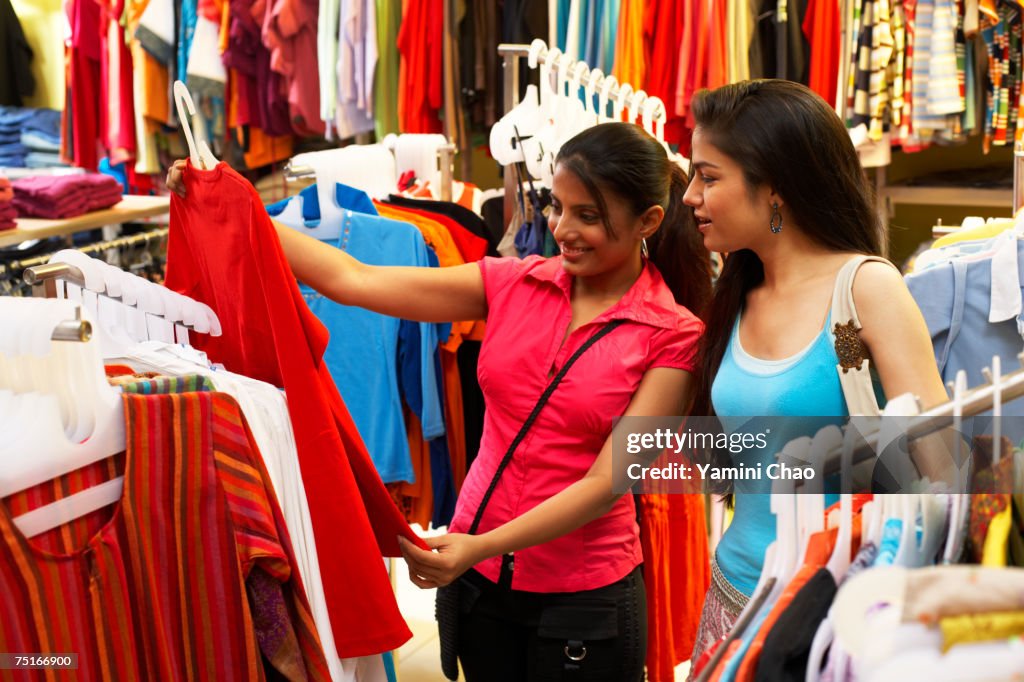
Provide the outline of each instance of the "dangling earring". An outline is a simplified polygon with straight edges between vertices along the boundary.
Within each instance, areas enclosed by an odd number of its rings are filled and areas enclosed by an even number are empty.
[[[645,237],[643,238],[641,240],[641,255],[643,259],[649,259],[649,253]]]
[[[773,211],[770,220],[770,229],[773,234],[778,234],[782,231],[783,219],[778,209],[778,203],[774,202],[772,205]]]

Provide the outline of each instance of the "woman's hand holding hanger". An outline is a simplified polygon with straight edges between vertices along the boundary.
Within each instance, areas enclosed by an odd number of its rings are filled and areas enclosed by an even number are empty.
[[[185,159],[179,159],[172,164],[168,171],[166,179],[166,184],[169,189],[181,198],[185,198],[186,191],[183,177],[187,162]]]

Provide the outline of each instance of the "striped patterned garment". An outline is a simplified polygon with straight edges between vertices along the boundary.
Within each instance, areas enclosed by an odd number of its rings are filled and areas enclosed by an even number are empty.
[[[1007,81],[1009,88],[1007,102],[1008,110],[1006,140],[1005,144],[1011,144],[1015,139],[1018,126],[1019,106],[1020,101],[1022,57],[1021,12],[1019,7],[1009,7],[1013,18],[1008,20],[1009,48],[1009,56],[1007,66]]]
[[[905,151],[915,151],[921,149],[921,144],[913,128],[913,74],[916,16],[916,0],[905,0],[902,3],[904,30],[905,35],[904,39],[905,51],[904,55],[903,102],[899,126],[893,136],[893,145],[899,144]]]
[[[1014,139],[1019,101],[1019,80],[1021,45],[1021,22],[1019,9],[1007,4],[1000,4],[998,10],[998,21],[982,30],[982,36],[988,48],[989,77],[986,84],[987,101],[983,147],[987,153],[991,145],[1002,146]]]
[[[891,22],[893,41],[893,53],[887,67],[887,78],[889,93],[890,130],[895,132],[903,123],[903,114],[906,103],[906,89],[905,84],[907,45],[907,30],[905,9],[902,0],[894,0],[891,10]]]
[[[891,64],[894,51],[895,38],[893,32],[892,16],[890,0],[875,0],[871,16],[874,23],[871,40],[869,88],[869,117],[868,130],[869,138],[876,141],[881,140],[884,132],[888,130],[888,120],[886,116],[890,103],[892,85],[891,80],[892,75]]]
[[[956,18],[952,0],[919,0],[916,7],[916,21],[914,29],[915,44],[914,48],[912,93],[913,101],[913,128],[922,139],[928,139],[935,131],[949,131],[951,122],[948,115],[964,111],[964,103],[958,81],[955,45]]]
[[[181,376],[166,376],[121,382],[121,390],[126,393],[144,394],[145,395],[194,392],[198,391],[207,392],[215,390],[212,380],[208,377],[196,374]],[[123,380],[129,377],[122,377]]]
[[[236,402],[219,392],[166,395],[125,395],[128,452],[2,501],[0,511],[0,652],[78,653],[80,667],[72,680],[266,680],[263,657],[286,679],[329,680],[327,666],[294,564],[288,537],[269,479]],[[13,526],[12,516],[58,498],[123,471],[125,488],[117,507],[99,511],[98,515],[28,540]],[[38,671],[30,677],[0,670],[0,680],[68,679],[65,673]]]

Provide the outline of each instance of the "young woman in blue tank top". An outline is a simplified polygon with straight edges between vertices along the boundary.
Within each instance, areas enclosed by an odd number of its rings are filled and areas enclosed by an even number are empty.
[[[692,142],[692,179],[685,196],[709,250],[728,254],[706,320],[702,372],[694,414],[729,416],[797,416],[840,417],[848,414],[836,367],[838,362],[830,329],[830,305],[837,273],[847,261],[859,254],[881,254],[880,225],[861,166],[844,125],[824,100],[802,85],[780,79],[742,82],[697,94],[691,105],[697,123]],[[854,279],[854,298],[862,325],[861,334],[887,397],[913,392],[926,407],[946,400],[925,324],[898,271],[883,262],[865,262]],[[693,659],[697,662],[704,649],[728,631],[759,580],[766,548],[776,537],[769,495],[736,485],[734,518],[717,549]],[[777,449],[799,434],[773,434]]]

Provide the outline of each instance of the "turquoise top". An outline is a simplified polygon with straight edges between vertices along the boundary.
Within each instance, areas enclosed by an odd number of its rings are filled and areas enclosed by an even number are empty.
[[[769,447],[754,455],[766,467],[790,440],[802,436],[813,436],[817,430],[829,424],[841,424],[849,414],[836,368],[838,361],[834,348],[830,313],[825,327],[803,350],[785,359],[765,360],[753,357],[743,350],[739,337],[740,315],[736,319],[731,337],[712,387],[712,401],[715,411],[727,431],[745,430],[763,431],[766,426],[772,430],[767,437]],[[755,590],[762,568],[765,552],[776,536],[776,522],[770,507],[771,480],[740,480],[735,482],[735,506],[733,519],[717,547],[716,559],[724,577],[739,591],[749,596]],[[761,418],[784,417],[819,417],[813,421],[768,419],[769,424],[757,425]],[[741,461],[744,466],[757,466],[757,461]],[[825,505],[832,504],[839,497],[832,495]]]

